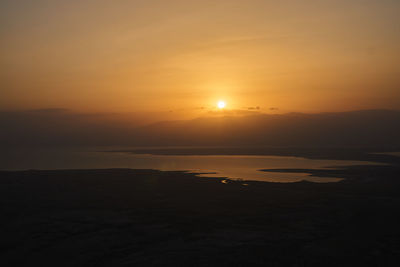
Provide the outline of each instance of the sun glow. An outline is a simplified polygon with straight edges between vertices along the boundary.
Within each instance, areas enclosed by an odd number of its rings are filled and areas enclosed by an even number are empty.
[[[219,100],[221,101],[218,101],[217,105],[219,109],[222,109],[226,107],[226,105],[225,101]]]

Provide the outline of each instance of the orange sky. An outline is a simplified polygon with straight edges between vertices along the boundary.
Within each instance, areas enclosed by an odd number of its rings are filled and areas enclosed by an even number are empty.
[[[400,109],[400,0],[307,0],[303,1],[233,0],[161,0],[125,1],[86,0],[76,1],[47,0],[28,1],[2,0],[0,4],[0,28],[1,44],[0,109],[66,108],[86,112],[129,112],[174,113],[177,119],[214,110],[218,99],[225,99],[228,109],[244,109],[259,106],[262,112],[269,112],[271,107],[279,108],[279,112],[299,111],[304,112],[334,111],[383,108]]]

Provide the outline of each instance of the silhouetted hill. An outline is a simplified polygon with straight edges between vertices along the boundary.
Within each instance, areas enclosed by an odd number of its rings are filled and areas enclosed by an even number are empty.
[[[18,111],[0,112],[0,147],[18,147],[33,146],[37,147],[54,146],[84,146],[109,145],[129,143],[137,127],[134,123],[134,119],[126,118],[126,114],[82,114],[63,109],[44,109],[40,110]]]
[[[276,146],[400,146],[400,112],[385,110],[367,110],[363,111],[312,114],[296,113],[277,115],[264,114],[241,117],[223,117],[201,118],[188,121],[160,122],[141,128],[138,137],[142,144],[149,145],[190,145],[194,146],[201,145],[253,145]]]
[[[47,110],[31,112],[0,112],[0,145],[4,147],[27,146],[33,145],[40,146],[113,145],[150,146],[284,146],[309,147],[345,147],[349,146],[376,147],[400,147],[400,111],[380,110],[371,110],[347,112],[312,114],[297,113],[279,114],[281,115],[261,114],[246,116],[226,116],[201,118],[185,121],[165,121],[138,128],[127,120],[122,120],[100,116],[79,115],[62,110]]]

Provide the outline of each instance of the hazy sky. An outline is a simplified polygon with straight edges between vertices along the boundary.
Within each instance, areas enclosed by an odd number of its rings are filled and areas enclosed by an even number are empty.
[[[218,99],[227,100],[227,109],[240,109],[259,105],[262,111],[268,111],[270,107],[277,107],[281,111],[313,112],[381,108],[400,109],[400,0],[282,0],[278,1],[260,0],[106,0],[1,0],[0,5],[0,49],[1,53],[0,72],[0,109],[29,109],[61,107],[84,112],[157,112],[172,111],[190,114],[214,108]]]

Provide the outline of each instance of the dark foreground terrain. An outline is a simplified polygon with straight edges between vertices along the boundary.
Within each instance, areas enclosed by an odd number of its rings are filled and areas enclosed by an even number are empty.
[[[305,182],[286,184],[254,182],[229,181],[223,184],[219,178],[198,178],[189,173],[122,169],[0,172],[1,237],[0,242],[0,266],[337,266],[400,266],[400,166],[395,164],[386,166],[361,166],[335,170],[272,170],[277,171],[306,171],[313,175],[344,177],[348,179],[334,184],[317,184]]]

